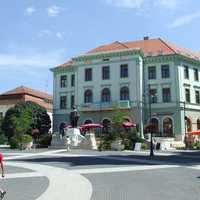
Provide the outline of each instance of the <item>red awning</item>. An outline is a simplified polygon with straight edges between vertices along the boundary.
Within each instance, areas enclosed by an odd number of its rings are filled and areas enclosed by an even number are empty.
[[[83,129],[87,129],[94,128],[102,128],[104,127],[100,124],[90,123],[91,124],[86,124],[79,126]]]
[[[122,123],[123,127],[127,128],[131,128],[136,127],[136,124],[135,124],[131,122],[124,122]]]
[[[196,135],[200,135],[200,130],[197,130],[189,132],[186,134]]]

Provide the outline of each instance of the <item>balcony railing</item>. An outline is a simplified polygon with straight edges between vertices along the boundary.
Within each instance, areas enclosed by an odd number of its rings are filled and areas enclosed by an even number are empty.
[[[108,110],[112,110],[117,107],[117,108],[124,109],[130,109],[131,105],[130,107],[130,101],[126,100],[127,101],[119,101],[103,102],[97,102],[84,104],[80,105],[79,110],[82,111],[93,111]]]

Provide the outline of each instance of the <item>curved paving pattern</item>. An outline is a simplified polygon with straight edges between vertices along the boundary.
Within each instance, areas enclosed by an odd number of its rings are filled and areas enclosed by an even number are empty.
[[[79,199],[84,200],[88,200],[91,198],[92,192],[92,187],[90,182],[84,177],[79,174],[73,172],[65,169],[43,165],[26,163],[12,162],[8,162],[7,165],[9,166],[18,167],[22,166],[27,169],[33,170],[40,173],[41,174],[35,175],[38,176],[42,176],[42,175],[48,178],[49,182],[49,186],[47,189],[37,200],[56,200],[60,199],[62,193],[63,198],[71,197],[70,198],[70,200],[77,200]],[[23,172],[23,177],[26,176]],[[20,175],[17,177],[20,178]]]

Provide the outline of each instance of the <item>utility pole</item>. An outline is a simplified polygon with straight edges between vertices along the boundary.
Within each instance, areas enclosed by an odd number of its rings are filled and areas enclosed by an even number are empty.
[[[153,133],[152,130],[153,132],[152,127],[153,129],[152,125],[151,121],[152,123],[151,117],[152,113],[151,115],[151,102],[152,94],[150,92],[150,84],[148,84],[148,88],[149,100],[149,120],[150,134],[150,157],[153,157],[154,156],[153,145]]]

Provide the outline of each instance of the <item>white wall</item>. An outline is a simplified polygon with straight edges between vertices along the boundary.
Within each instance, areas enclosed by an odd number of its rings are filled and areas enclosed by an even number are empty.
[[[13,104],[11,105],[0,105],[0,112],[4,113],[3,114],[4,117],[6,112],[9,108],[16,106]]]

